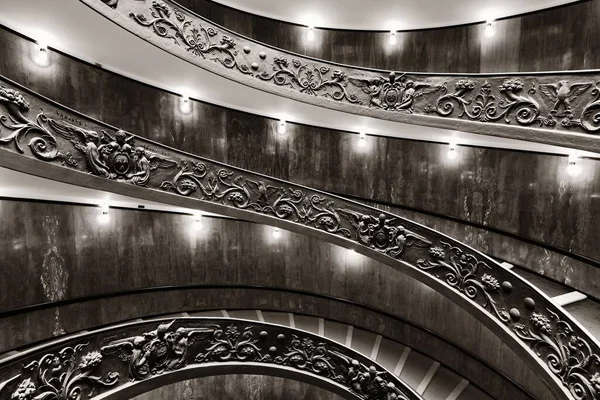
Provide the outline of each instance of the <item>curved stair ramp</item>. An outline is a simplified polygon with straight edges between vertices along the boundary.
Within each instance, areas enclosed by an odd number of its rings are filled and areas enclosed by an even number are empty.
[[[405,123],[511,138],[574,148],[600,153],[600,139],[595,135],[600,129],[600,74],[596,71],[589,71],[517,74],[436,74],[384,71],[338,64],[315,59],[265,45],[215,24],[170,0],[156,1],[121,0],[108,2],[103,0],[79,0],[118,25],[168,53],[209,71],[250,87],[303,102],[346,112]]]
[[[311,236],[354,250],[404,272],[433,288],[479,319],[509,345],[558,396],[576,399],[600,399],[600,345],[596,339],[538,289],[485,255],[438,232],[395,215],[329,194],[185,153],[114,128],[68,109],[4,79],[0,94],[0,166],[64,182],[179,206],[198,209],[275,226]]]
[[[203,376],[249,373],[287,377],[320,386],[347,399],[368,400],[390,399],[399,400],[422,400],[421,396],[376,362],[349,348],[322,337],[298,329],[260,322],[229,318],[195,318],[191,317],[127,323],[54,341],[0,361],[0,399],[62,398],[115,399],[134,396],[165,384]]]
[[[216,310],[185,313],[183,315],[217,318],[222,317],[232,317],[271,323],[300,329],[326,338],[340,344],[351,348],[377,363],[398,377],[426,400],[490,400],[490,397],[451,370],[432,359],[409,347],[376,334],[350,325],[312,316],[293,313],[278,312],[262,310]]]

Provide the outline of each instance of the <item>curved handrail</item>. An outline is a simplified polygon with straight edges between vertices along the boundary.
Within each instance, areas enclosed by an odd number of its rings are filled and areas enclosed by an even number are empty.
[[[600,343],[568,314],[532,285],[483,254],[434,230],[392,214],[326,193],[189,154],[122,131],[102,123],[63,107],[30,91],[26,98],[19,90],[27,90],[3,78],[6,83],[0,89],[0,165],[47,178],[186,207],[195,208],[282,227],[354,249],[418,279],[463,307],[503,339],[540,374],[557,394],[577,399],[600,399]],[[42,109],[35,118],[30,115],[33,109]]]
[[[422,397],[397,377],[374,361],[353,350],[325,338],[298,329],[261,322],[224,318],[215,319],[191,317],[130,323],[83,334],[49,343],[23,352],[0,362],[0,399],[88,398],[93,399],[123,398],[122,390],[133,391],[132,386],[141,385],[146,392],[162,382],[151,382],[159,377],[170,382],[185,379],[178,376],[183,372],[186,377],[236,373],[247,371],[293,377],[328,388],[348,399],[367,400],[391,399],[404,400],[422,400]]]
[[[600,140],[592,134],[600,132],[600,71],[591,71],[517,74],[438,74],[384,71],[326,62],[268,46],[226,29],[180,6],[172,0],[145,2],[134,0],[113,1],[108,6],[104,0],[80,0],[120,26],[158,47],[190,63],[248,86],[304,102],[338,110],[406,123],[506,137],[600,152]]]

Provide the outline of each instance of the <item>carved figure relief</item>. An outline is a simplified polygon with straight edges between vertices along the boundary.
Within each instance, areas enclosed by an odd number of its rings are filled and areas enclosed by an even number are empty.
[[[168,324],[161,324],[154,330],[141,335],[113,341],[109,345],[102,347],[101,352],[106,355],[116,355],[123,361],[129,364],[130,378],[138,380],[142,380],[151,375],[181,368],[187,364],[187,351],[197,337],[205,336],[215,330],[210,327],[186,328],[171,329],[174,321]]]
[[[387,79],[380,76],[375,78],[357,77],[350,77],[349,80],[356,86],[362,89],[369,97],[369,105],[391,111],[398,110],[413,112],[415,99],[426,94],[434,92],[440,89],[427,82],[421,82],[406,78],[406,72],[397,77],[396,72],[390,72]]]

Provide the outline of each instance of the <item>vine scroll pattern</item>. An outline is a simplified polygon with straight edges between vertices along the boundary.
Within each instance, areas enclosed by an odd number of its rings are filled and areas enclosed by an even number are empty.
[[[251,363],[299,371],[316,381],[323,380],[342,388],[358,400],[423,400],[420,396],[397,377],[373,361],[351,349],[339,345],[328,339],[288,327],[231,319],[188,318],[123,326],[87,336],[86,341],[51,349],[37,349],[36,354],[28,356],[26,362],[0,363],[0,399],[21,400],[86,400],[132,382],[142,382],[161,375],[192,367],[210,367],[221,364],[233,366]]]

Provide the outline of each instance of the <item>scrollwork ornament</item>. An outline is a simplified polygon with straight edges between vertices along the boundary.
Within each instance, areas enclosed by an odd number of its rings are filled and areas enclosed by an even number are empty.
[[[81,400],[94,397],[98,390],[108,388],[117,384],[120,375],[116,372],[109,372],[104,377],[93,375],[102,363],[102,355],[97,351],[92,351],[82,354],[88,343],[64,348],[57,353],[51,353],[24,366],[23,369],[28,376],[20,381],[10,396],[10,400]]]
[[[530,317],[528,327],[524,324],[513,324],[513,330],[523,341],[527,342],[535,353],[545,362],[548,367],[569,389],[572,395],[578,400],[587,399],[591,400],[600,398],[600,356],[594,353],[586,340],[576,334],[569,323],[560,319],[558,315],[548,308],[545,315],[539,312],[533,312]]]
[[[264,81],[271,81],[280,86],[286,86],[308,95],[328,97],[336,101],[346,101],[359,104],[361,103],[355,94],[348,93],[347,89],[348,83],[346,73],[339,69],[335,70],[329,74],[330,68],[326,66],[309,65],[308,63],[304,63],[297,59],[292,59],[292,68],[286,57],[275,57],[272,65],[273,73],[265,71],[257,76]]]
[[[8,136],[0,136],[0,144],[5,144],[14,143],[19,153],[24,153],[24,149],[21,142],[27,137],[31,137],[27,143],[33,154],[38,158],[44,161],[48,161],[59,160],[61,163],[76,167],[77,163],[70,152],[63,153],[59,151],[56,139],[49,130],[47,126],[48,120],[43,111],[39,113],[34,121],[25,117],[22,113],[29,110],[29,104],[22,94],[15,90],[0,85],[0,103],[4,103],[9,114],[0,115],[0,128],[5,128],[11,132]]]
[[[490,307],[496,317],[505,323],[510,323],[510,316],[505,307],[500,308],[494,298],[500,290],[500,282],[490,273],[480,271],[493,270],[490,266],[473,255],[465,252],[461,249],[445,242],[441,242],[441,247],[435,246],[429,249],[430,260],[421,259],[417,260],[417,268],[432,274],[436,277],[442,279],[451,287],[465,294],[470,299],[476,302],[480,295],[485,299],[480,303],[481,307],[486,308]]]
[[[220,328],[214,330],[213,334],[206,349],[200,353],[195,358],[195,362],[199,363],[213,361],[242,361],[271,362],[273,358],[268,354],[263,354],[263,350],[257,345],[258,339],[255,337],[254,326],[247,326],[240,329],[237,325],[231,324],[224,329]]]
[[[536,123],[542,126],[556,126],[556,121],[550,116],[542,116],[540,104],[530,96],[536,93],[535,84],[530,88],[527,94],[522,94],[525,84],[520,78],[507,78],[497,87],[498,95],[494,94],[491,84],[485,81],[481,84],[479,93],[473,97],[468,96],[476,87],[476,80],[464,78],[455,82],[454,92],[445,94],[438,98],[434,106],[428,105],[424,108],[425,113],[435,113],[441,116],[467,119],[482,122],[492,122],[503,121],[509,125],[513,119],[519,124],[526,126]],[[448,92],[445,84],[441,90]]]
[[[213,37],[217,36],[218,32],[213,27],[206,27],[189,19],[178,9],[169,7],[165,2],[153,0],[150,13],[153,18],[149,20],[143,13],[130,13],[130,18],[137,23],[142,26],[151,28],[155,34],[162,38],[171,39],[176,45],[183,46],[190,55],[204,58],[211,56],[211,60],[220,64],[229,69],[236,69],[244,74],[253,74],[248,65],[238,60],[235,40],[231,36],[222,35],[217,43],[213,41]]]

